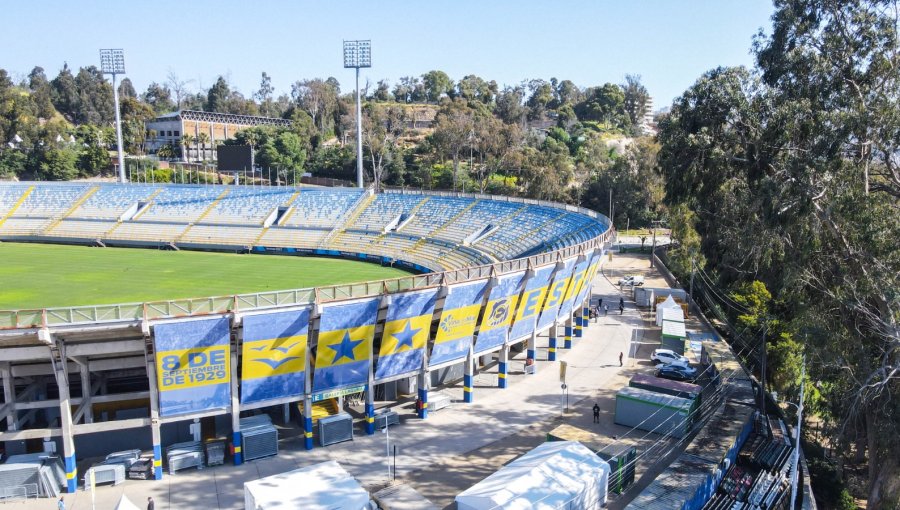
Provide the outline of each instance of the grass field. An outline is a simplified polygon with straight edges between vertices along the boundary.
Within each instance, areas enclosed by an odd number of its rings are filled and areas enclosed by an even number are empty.
[[[179,251],[28,244],[0,243],[0,308],[5,310],[135,302],[235,294],[299,288],[400,277],[409,273],[364,262],[310,257],[248,255]]]

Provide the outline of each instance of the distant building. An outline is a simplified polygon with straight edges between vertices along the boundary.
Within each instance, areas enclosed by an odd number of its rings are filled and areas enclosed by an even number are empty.
[[[255,126],[276,126],[287,127],[291,125],[291,121],[279,118],[239,115],[191,110],[181,110],[159,116],[145,123],[148,152],[155,153],[161,146],[169,144],[177,148],[182,145],[182,139],[185,134],[192,136],[194,141],[185,159],[189,161],[213,161],[216,157],[216,147],[225,140],[234,137],[237,132]],[[204,133],[210,138],[205,146],[199,142],[200,133]]]
[[[657,127],[655,122],[653,109],[654,105],[652,97],[648,95],[643,116],[641,120],[640,127],[642,134],[647,135],[654,135],[657,131]]]

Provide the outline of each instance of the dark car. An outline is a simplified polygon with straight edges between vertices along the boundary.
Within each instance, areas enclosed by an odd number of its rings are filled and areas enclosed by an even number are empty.
[[[656,372],[655,376],[662,378],[679,381],[683,381],[692,382],[696,376],[696,369],[685,367],[678,365],[662,365]]]

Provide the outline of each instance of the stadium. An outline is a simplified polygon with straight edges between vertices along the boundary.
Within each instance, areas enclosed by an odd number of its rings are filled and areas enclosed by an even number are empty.
[[[437,403],[428,392],[462,378],[466,403],[473,399],[473,375],[480,360],[496,358],[499,386],[505,388],[510,352],[524,350],[534,360],[536,335],[549,330],[548,360],[555,360],[558,336],[569,342],[585,326],[591,278],[601,266],[614,234],[606,217],[579,207],[517,198],[457,193],[365,189],[70,183],[0,183],[0,241],[15,243],[82,245],[116,253],[115,247],[148,248],[145,258],[155,250],[247,253],[255,266],[279,260],[262,254],[326,257],[409,271],[408,275],[382,280],[346,283],[209,296],[182,296],[128,303],[89,303],[0,311],[0,376],[4,385],[0,433],[7,455],[40,451],[46,441],[64,456],[67,491],[78,488],[78,459],[135,448],[153,451],[153,478],[162,479],[163,448],[190,438],[198,426],[205,436],[228,436],[236,465],[250,455],[242,431],[249,410],[298,404],[307,450],[314,447],[314,420],[335,413],[346,395],[365,395],[365,432],[375,432],[374,399],[388,400],[416,394],[417,415],[424,419]],[[109,278],[122,288],[132,285],[121,273],[111,272]],[[62,257],[57,264],[78,267],[79,259]],[[227,283],[232,275],[223,268],[216,279]],[[136,252],[119,249],[125,258]]]

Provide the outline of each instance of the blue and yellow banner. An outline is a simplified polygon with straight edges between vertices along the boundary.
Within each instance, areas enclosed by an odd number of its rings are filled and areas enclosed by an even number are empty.
[[[392,295],[390,304],[387,311],[375,375],[375,380],[420,371],[423,367],[424,354],[428,339],[438,292],[437,288],[426,290]]]
[[[565,318],[570,315],[576,298],[579,294],[581,290],[591,257],[592,253],[587,253],[584,259],[580,262],[576,263],[563,301],[558,312],[558,318]]]
[[[246,404],[289,397],[301,397],[305,390],[305,373],[310,312],[309,308],[301,310],[245,316],[243,321],[242,373],[241,378],[241,404]]]
[[[575,303],[582,303],[588,296],[592,289],[593,281],[602,262],[603,253],[601,249],[597,248],[594,252],[584,278],[583,283],[578,296],[575,301]]]
[[[536,269],[534,275],[528,282],[520,299],[509,336],[510,342],[515,342],[530,336],[534,330],[539,312],[546,296],[555,264]]]
[[[466,356],[474,334],[482,304],[488,284],[488,279],[450,286],[445,301],[430,358],[429,364],[434,365],[462,358]]]
[[[520,292],[521,282],[525,275],[524,271],[499,278],[496,286],[492,288],[479,329],[474,348],[475,354],[480,353],[502,345],[507,342],[509,328],[516,310]]]
[[[321,314],[312,391],[318,392],[367,383],[369,369],[371,361],[370,356],[379,306],[380,297],[340,304],[339,303],[323,305]]]
[[[229,407],[231,403],[231,364],[229,319],[224,317],[154,325],[154,338],[160,415],[164,417]]]
[[[574,265],[576,259],[574,257],[564,261],[564,267],[556,273],[550,286],[537,323],[536,329],[542,330],[551,325],[556,320],[559,307],[563,300],[570,281]]]

